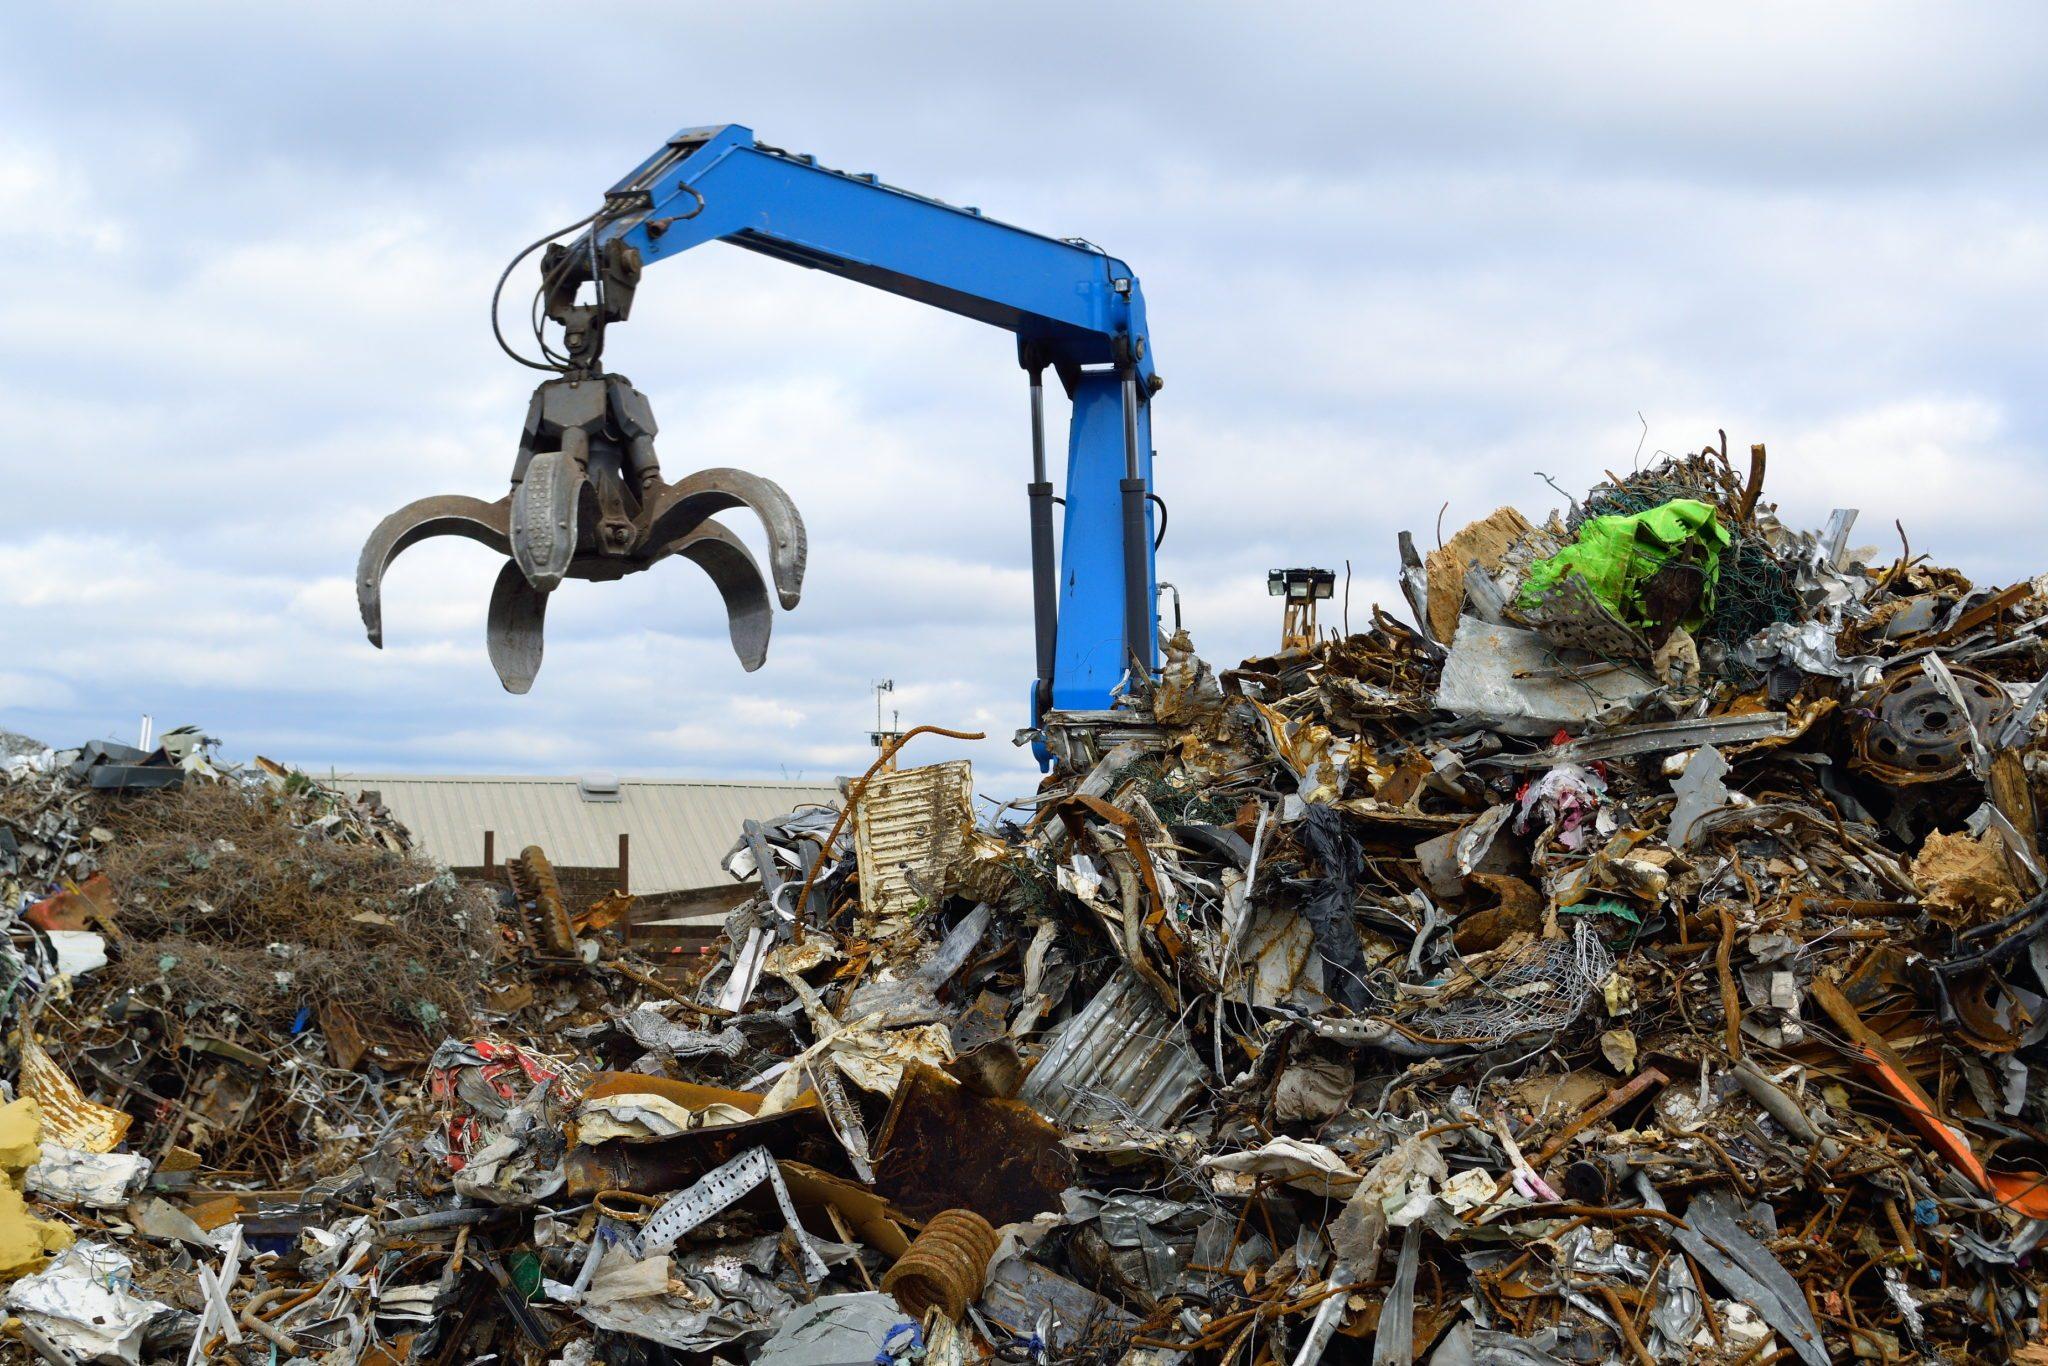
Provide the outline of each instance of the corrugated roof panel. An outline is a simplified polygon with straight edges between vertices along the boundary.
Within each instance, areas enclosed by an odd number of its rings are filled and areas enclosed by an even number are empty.
[[[614,866],[620,832],[629,835],[630,891],[643,895],[730,884],[731,879],[718,865],[747,819],[770,820],[802,805],[840,800],[834,784],[646,779],[622,779],[619,801],[587,801],[580,793],[577,779],[539,776],[453,776],[359,773],[334,775],[326,781],[347,791],[374,789],[427,853],[444,863],[467,866],[481,863],[484,831],[494,831],[498,858],[510,858],[528,844],[540,844],[553,862],[566,866]]]
[[[1150,988],[1129,971],[1121,970],[1057,1034],[1027,1078],[1018,1098],[1056,1120],[1077,1128],[1127,1117],[1148,1128],[1163,1128],[1194,1098],[1202,1083],[1202,1070],[1177,1021],[1165,1011]]]

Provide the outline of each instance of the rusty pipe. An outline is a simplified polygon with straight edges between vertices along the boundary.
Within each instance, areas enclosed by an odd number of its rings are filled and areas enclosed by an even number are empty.
[[[258,1334],[289,1357],[301,1355],[301,1347],[293,1337],[259,1317],[257,1311],[277,1299],[299,1293],[299,1287],[284,1286],[271,1288],[256,1295],[241,1310],[239,1321],[246,1328]]]

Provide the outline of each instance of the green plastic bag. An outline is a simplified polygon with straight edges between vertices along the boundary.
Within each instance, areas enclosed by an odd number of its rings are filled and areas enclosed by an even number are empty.
[[[1688,631],[1698,628],[1713,612],[1720,554],[1731,540],[1710,505],[1696,500],[1678,499],[1637,514],[1595,517],[1582,524],[1574,543],[1532,567],[1517,597],[1517,609],[1537,612],[1551,590],[1570,573],[1579,575],[1602,604],[1630,626],[1647,627],[1655,624],[1642,601],[1642,583],[1675,557],[1693,558],[1702,568],[1703,582],[1698,609],[1681,623]]]
[[[503,1261],[514,1288],[528,1302],[544,1300],[544,1269],[538,1256],[530,1250],[521,1249],[507,1254]]]

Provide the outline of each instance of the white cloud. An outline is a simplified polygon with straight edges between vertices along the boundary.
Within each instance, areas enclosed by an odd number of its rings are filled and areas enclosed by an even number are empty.
[[[91,253],[103,255],[120,249],[126,238],[120,226],[92,202],[86,177],[65,163],[51,148],[0,130],[0,241],[17,250],[34,243],[48,250],[61,234],[65,251],[84,247]]]
[[[504,256],[544,227],[573,218],[677,124],[741,115],[767,139],[1040,229],[1099,240],[1140,272],[1166,377],[1155,432],[1172,523],[1161,562],[1201,646],[1223,664],[1276,643],[1267,567],[1352,562],[1352,623],[1390,602],[1395,531],[1449,530],[1505,501],[1539,514],[1558,501],[1535,471],[1580,489],[1645,449],[1694,449],[1717,428],[1771,445],[1770,494],[1800,521],[1857,502],[1866,541],[1903,516],[1916,546],[1987,579],[2039,569],[2031,518],[2048,476],[2039,320],[2048,299],[2039,13],[1891,4],[1844,16],[1763,6],[1430,10],[1190,4],[1160,15],[1087,8],[1091,43],[1071,42],[1079,7],[1017,15],[914,2],[882,14],[815,10],[797,35],[771,13],[630,11],[602,121],[535,115],[560,80],[558,19],[538,10],[353,6],[345,22],[313,11],[230,5],[178,16],[44,7],[0,18],[0,36],[37,53],[0,95],[0,235],[17,264],[0,304],[9,524],[0,537],[0,722],[62,741],[131,728],[136,711],[204,722],[238,749],[343,766],[828,774],[865,767],[874,678],[895,677],[903,721],[988,730],[981,744],[918,740],[912,759],[973,755],[989,792],[1028,786],[1030,761],[1009,746],[1031,669],[1024,385],[1002,333],[812,272],[716,245],[651,270],[610,358],[654,399],[666,472],[736,464],[783,482],[811,524],[811,579],[758,674],[739,670],[711,587],[685,564],[604,587],[570,584],[551,607],[547,662],[531,696],[502,694],[481,648],[493,558],[469,542],[412,549],[386,579],[386,650],[363,641],[350,578],[360,542],[382,514],[423,494],[502,492],[532,380],[490,342],[482,308]]]
[[[20,710],[66,708],[77,704],[75,690],[62,680],[38,673],[0,670],[0,714]]]

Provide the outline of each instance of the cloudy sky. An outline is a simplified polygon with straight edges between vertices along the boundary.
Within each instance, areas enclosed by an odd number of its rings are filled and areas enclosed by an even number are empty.
[[[1145,285],[1161,373],[1157,482],[1173,511],[1161,565],[1205,654],[1228,662],[1276,643],[1266,568],[1352,563],[1354,616],[1390,590],[1396,530],[1451,528],[1506,501],[1539,515],[1558,501],[1536,472],[1576,490],[1654,450],[1768,441],[1772,493],[1795,521],[1858,505],[1860,540],[1911,539],[1984,581],[2047,569],[2043,373],[2048,366],[2048,12],[2032,6],[1520,6],[1148,5],[11,5],[0,19],[0,386],[7,518],[0,525],[0,724],[61,744],[193,720],[248,753],[322,767],[819,777],[864,766],[874,678],[894,677],[903,720],[988,730],[987,744],[913,750],[975,757],[985,791],[1016,791],[1028,768],[1009,744],[1030,674],[1025,385],[1007,338],[975,324],[719,245],[660,266],[607,353],[655,402],[667,472],[736,464],[784,483],[810,522],[812,576],[759,674],[739,671],[710,585],[684,565],[608,587],[569,584],[550,610],[547,668],[526,698],[500,691],[481,642],[494,557],[464,541],[411,551],[386,583],[387,650],[364,642],[349,577],[362,539],[385,511],[430,492],[501,493],[532,377],[498,354],[485,323],[490,283],[517,245],[594,207],[599,192],[682,125],[741,121],[771,142],[1056,235],[1084,235],[1132,263]]]

